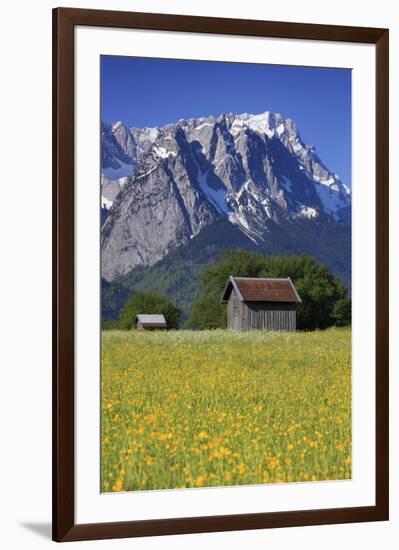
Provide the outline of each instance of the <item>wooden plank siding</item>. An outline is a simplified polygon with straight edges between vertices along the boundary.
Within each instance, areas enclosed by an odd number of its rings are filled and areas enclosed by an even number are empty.
[[[256,329],[271,331],[283,331],[292,332],[296,330],[296,310],[295,305],[289,304],[272,304],[265,302],[255,308],[250,304],[246,304],[248,312],[248,323],[247,327],[243,326],[241,330]]]
[[[233,289],[229,296],[227,309],[228,327],[233,330],[243,331],[250,330],[283,331],[292,332],[296,331],[296,304],[292,303],[276,302],[245,302],[239,299],[234,289]]]

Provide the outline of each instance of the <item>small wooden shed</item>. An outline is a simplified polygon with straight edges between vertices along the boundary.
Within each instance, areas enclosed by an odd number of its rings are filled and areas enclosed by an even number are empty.
[[[228,327],[233,330],[243,331],[248,330],[287,331],[292,332],[296,330],[296,314],[297,304],[302,301],[290,278],[251,278],[230,276],[223,294],[222,302],[227,304]]]
[[[159,329],[167,329],[167,323],[165,318],[163,314],[138,314],[136,317],[135,328],[140,329],[150,330]]]

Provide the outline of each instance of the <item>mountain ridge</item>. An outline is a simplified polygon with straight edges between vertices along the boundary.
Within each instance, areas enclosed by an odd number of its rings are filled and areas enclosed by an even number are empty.
[[[180,246],[185,245],[207,227],[222,219],[237,227],[247,238],[260,247],[271,227],[283,227],[285,223],[305,220],[322,222],[350,223],[351,191],[336,174],[327,169],[318,156],[314,147],[304,145],[294,121],[267,111],[258,115],[228,113],[223,115],[184,120],[158,128],[128,129],[121,121],[111,126],[103,124],[102,139],[102,206],[104,211],[101,240],[102,254],[102,275],[105,280],[112,281],[139,266],[152,266]]]

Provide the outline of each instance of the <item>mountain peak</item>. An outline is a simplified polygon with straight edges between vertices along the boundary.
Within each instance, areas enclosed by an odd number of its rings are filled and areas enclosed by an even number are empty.
[[[126,128],[126,127],[121,120],[117,122],[112,125],[112,130],[115,131],[119,129],[121,127]]]
[[[255,244],[262,241],[270,223],[281,225],[294,220],[306,220],[310,223],[329,219],[339,223],[350,220],[351,192],[338,176],[323,164],[313,147],[308,147],[302,142],[295,122],[277,113],[266,111],[259,114],[244,113],[237,115],[226,113],[215,117],[211,116],[180,120],[162,127],[128,129],[120,121],[102,132],[102,150],[109,152],[106,161],[112,163],[112,171],[103,166],[103,173],[110,181],[116,181],[120,189],[108,183],[105,205],[109,212],[103,227],[105,275],[110,280],[137,265],[147,265],[162,258],[168,250],[188,241],[217,219],[225,219],[238,228]],[[128,243],[121,241],[121,235],[130,235]],[[116,260],[114,251],[120,249],[120,253]]]

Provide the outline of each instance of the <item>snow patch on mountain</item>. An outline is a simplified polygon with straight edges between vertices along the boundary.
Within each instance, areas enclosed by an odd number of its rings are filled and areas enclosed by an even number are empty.
[[[318,213],[315,208],[313,208],[308,206],[304,206],[301,208],[300,215],[303,217],[310,218],[314,218],[318,216]]]
[[[113,203],[114,202],[108,199],[102,195],[101,198],[101,204],[102,208],[110,209]]]
[[[122,122],[123,121],[119,121],[115,123],[112,126],[112,131],[114,132],[118,130],[120,128],[124,126]]]
[[[171,157],[176,157],[177,153],[174,151],[170,151],[168,150],[164,147],[157,145],[156,144],[153,148],[153,150],[157,156],[158,156],[164,159]]]
[[[236,211],[229,214],[228,219],[233,225],[237,225],[241,230],[250,240],[256,244],[263,240],[263,232],[259,231],[249,224],[245,211],[244,207],[240,206]]]
[[[230,213],[230,209],[226,202],[227,193],[226,189],[215,189],[209,185],[207,178],[208,178],[208,170],[203,174],[198,166],[197,182],[200,188],[203,193],[208,200],[216,209],[219,213],[223,213],[227,214]]]
[[[157,169],[157,166],[155,166],[148,171],[136,177],[136,180],[139,180],[145,178],[152,173]]]
[[[232,134],[236,135],[240,132],[242,128],[248,128],[260,134],[266,134],[269,139],[275,136],[275,135],[280,136],[284,133],[285,129],[281,115],[272,113],[268,111],[257,115],[244,113],[235,117],[231,130]]]
[[[111,167],[103,168],[102,173],[107,179],[112,180],[118,180],[121,178],[126,177],[132,175],[134,169],[134,165],[125,163],[121,161],[117,161],[120,167],[115,168]]]
[[[206,127],[214,126],[213,125],[213,124],[209,122],[205,122],[198,125],[199,126],[194,127],[193,131],[198,131]]]
[[[110,209],[114,201],[121,190],[128,180],[128,177],[123,177],[119,179],[115,180],[111,180],[107,178],[103,175],[101,179],[101,205],[103,208]]]
[[[330,214],[335,220],[339,219],[338,211],[348,205],[348,196],[345,196],[339,188],[339,187],[334,184],[328,184],[321,182],[315,185],[315,189],[319,197],[324,209],[326,213]]]

